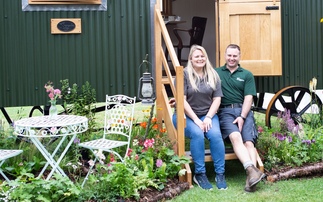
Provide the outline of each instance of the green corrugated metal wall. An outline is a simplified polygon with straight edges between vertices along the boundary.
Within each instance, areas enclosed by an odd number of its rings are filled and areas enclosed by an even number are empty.
[[[318,80],[317,89],[323,89],[323,23],[320,23],[320,19],[323,18],[323,0],[281,0],[282,20],[282,31],[283,75],[275,77],[256,77],[257,89],[258,92],[276,92],[285,86],[300,85],[308,87],[310,80],[315,76]]]
[[[123,93],[130,95],[136,95],[137,91],[138,80],[141,75],[138,68],[146,54],[151,52],[151,32],[150,19],[152,15],[150,11],[153,0],[108,0],[108,11],[49,11],[27,12],[21,11],[21,0],[0,0],[0,7],[0,75],[0,106],[13,106],[45,104],[48,100],[43,85],[49,80],[53,81],[59,87],[61,79],[69,79],[71,83],[83,84],[87,80],[97,91],[97,101],[103,101],[105,94]],[[272,77],[256,77],[257,92],[275,92],[286,86],[295,85],[302,85],[307,87],[310,79],[314,76],[318,78],[318,88],[323,90],[323,23],[319,22],[323,15],[323,0],[281,0],[282,23],[283,75]],[[82,33],[74,35],[51,35],[50,30],[50,18],[82,18]]]
[[[137,93],[138,80],[141,75],[138,68],[147,53],[151,52],[150,41],[150,0],[107,0],[108,11],[44,11],[22,12],[21,0],[0,0],[0,7],[0,41],[1,45],[0,49],[1,85],[0,89],[1,93],[0,106],[43,105],[49,100],[43,86],[49,80],[53,81],[56,87],[60,87],[60,80],[68,78],[71,84],[76,83],[80,85],[88,81],[97,92],[97,101],[104,101],[105,94],[112,94],[121,93],[133,96]],[[82,34],[74,34],[52,35],[50,28],[51,18],[81,18]]]

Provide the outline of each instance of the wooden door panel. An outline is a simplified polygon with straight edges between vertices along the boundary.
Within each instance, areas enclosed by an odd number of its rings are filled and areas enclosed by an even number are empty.
[[[220,1],[219,6],[219,28],[220,58],[220,64],[223,65],[225,63],[224,56],[226,46],[231,43],[239,44],[242,54],[240,63],[242,67],[250,70],[256,76],[282,75],[281,33],[280,2],[276,2],[274,6],[278,6],[279,10],[267,10],[266,6],[273,6],[273,2],[243,2],[245,3],[237,2]]]

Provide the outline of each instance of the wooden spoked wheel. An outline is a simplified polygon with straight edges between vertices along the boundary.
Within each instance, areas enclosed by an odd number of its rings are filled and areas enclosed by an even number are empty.
[[[289,86],[284,88],[277,92],[271,100],[266,110],[266,115],[265,119],[266,123],[266,126],[271,127],[271,116],[277,116],[279,111],[284,113],[285,109],[290,110],[291,117],[294,121],[296,125],[298,123],[303,122],[302,115],[309,109],[314,111],[310,113],[319,113],[322,108],[322,102],[318,96],[314,93],[311,93],[309,89],[301,86]]]

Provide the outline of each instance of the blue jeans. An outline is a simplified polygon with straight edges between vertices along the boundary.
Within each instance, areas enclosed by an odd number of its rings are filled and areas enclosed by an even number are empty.
[[[190,151],[194,162],[195,168],[195,173],[206,173],[205,162],[205,145],[204,138],[210,141],[210,150],[214,165],[215,172],[220,174],[225,172],[225,149],[224,144],[220,130],[219,120],[216,114],[212,119],[212,128],[208,132],[204,132],[195,124],[193,120],[186,116],[186,120],[185,137],[190,138]],[[173,123],[176,129],[177,125],[177,118],[176,113],[173,116]],[[199,119],[204,120],[205,116],[201,116]]]

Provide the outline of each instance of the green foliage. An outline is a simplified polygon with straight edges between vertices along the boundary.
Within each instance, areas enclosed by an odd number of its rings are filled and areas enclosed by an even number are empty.
[[[94,104],[96,101],[96,90],[92,88],[88,81],[79,88],[79,86],[78,85],[74,83],[71,88],[68,79],[65,79],[60,81],[62,86],[61,92],[62,94],[63,106],[66,112],[66,113],[71,114],[83,116],[86,116],[88,119],[88,131],[84,133],[88,134],[92,132],[95,125],[95,108]]]
[[[4,128],[4,124],[2,120],[1,119],[0,132],[0,148],[17,148],[16,139],[17,135],[16,137],[13,133],[13,129],[11,126],[9,129],[5,130]]]
[[[319,162],[319,161],[323,160],[323,126],[319,124],[315,124],[311,121],[304,123],[295,124],[290,115],[289,110],[285,110],[284,113],[279,114],[276,123],[274,123],[272,128],[268,128],[264,126],[259,128],[260,132],[257,147],[260,154],[264,160],[265,169],[270,170],[284,166],[300,166],[307,163]],[[311,120],[318,120],[319,114],[310,114]]]
[[[86,185],[85,189],[94,194],[86,194],[82,195],[83,199],[89,200],[93,199],[100,200],[106,199],[107,192],[109,196],[109,201],[114,201],[118,199],[118,196],[124,199],[131,198],[139,199],[139,190],[143,190],[149,187],[155,188],[159,190],[163,190],[167,179],[176,177],[185,173],[185,169],[182,169],[182,165],[190,162],[186,156],[178,157],[172,149],[173,145],[167,136],[166,129],[158,129],[159,124],[156,118],[152,118],[152,127],[148,126],[146,120],[145,121],[133,126],[132,135],[132,145],[128,151],[123,163],[115,161],[114,155],[110,154],[108,159],[107,157],[107,164],[97,164],[95,173],[91,175]],[[103,158],[100,159],[101,163],[105,160],[105,156],[100,155]],[[146,128],[148,127],[148,136],[146,136]],[[100,189],[102,185],[104,188]]]
[[[80,189],[74,185],[74,183],[70,181],[67,177],[63,177],[60,175],[54,175],[54,179],[48,181],[40,178],[34,178],[33,174],[27,173],[19,177],[15,181],[11,181],[8,185],[6,182],[0,185],[0,190],[3,197],[5,199],[8,201],[36,202],[40,201],[47,202],[72,201],[76,201],[80,193]]]

